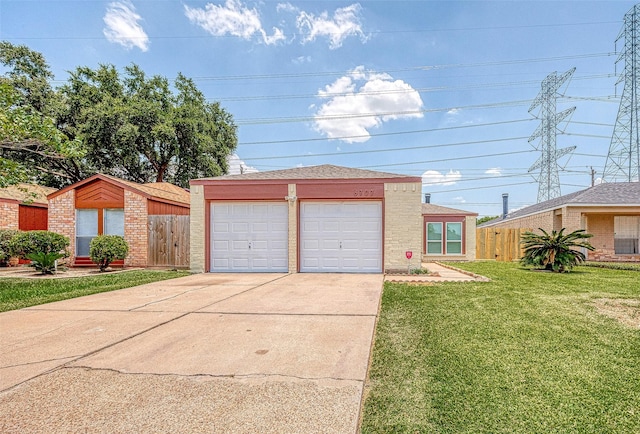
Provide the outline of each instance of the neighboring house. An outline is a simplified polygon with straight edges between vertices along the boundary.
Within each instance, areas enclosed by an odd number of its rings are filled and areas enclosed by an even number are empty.
[[[530,206],[508,214],[505,218],[492,220],[479,226],[483,228],[531,228],[535,230],[541,228],[548,232],[565,228],[565,232],[583,229],[594,236],[589,240],[596,250],[588,253],[588,259],[599,261],[640,261],[640,182],[629,183],[605,183]]]
[[[124,261],[124,265],[141,267],[154,266],[177,267],[188,267],[189,237],[189,192],[182,188],[168,183],[158,183],[138,184],[107,175],[98,174],[48,195],[49,205],[49,230],[68,236],[71,241],[71,250],[70,264],[74,266],[93,265],[89,259],[89,243],[98,234],[122,235],[129,245],[129,255]],[[114,264],[123,265],[121,261]]]
[[[476,255],[476,218],[478,214],[428,203],[423,203],[422,207],[423,233],[422,245],[423,261],[448,260],[462,260],[467,261],[474,260]]]
[[[17,184],[0,189],[0,229],[17,229],[25,231],[32,230],[47,230],[47,221],[48,209],[47,194],[56,190],[52,188],[28,184]]]
[[[412,251],[417,258],[422,247],[421,178],[402,175],[328,165],[191,180],[191,270],[196,272],[328,272],[381,273],[386,270],[407,269],[406,251]]]

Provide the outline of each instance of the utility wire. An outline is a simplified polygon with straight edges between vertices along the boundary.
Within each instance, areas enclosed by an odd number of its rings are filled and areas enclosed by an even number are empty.
[[[358,151],[338,152],[311,154],[304,154],[281,156],[271,156],[247,158],[243,158],[244,161],[274,160],[279,159],[300,158],[343,155],[370,154],[374,153],[395,152],[407,150],[425,149],[441,147],[460,146],[475,144],[520,140],[526,139],[528,137],[524,136],[522,137],[506,138],[454,143],[448,144],[426,145],[422,146],[397,148],[388,149],[368,150]],[[539,152],[531,148],[531,150],[514,152],[512,153],[535,152]],[[494,154],[497,155],[507,155],[511,153],[507,153],[505,154]]]

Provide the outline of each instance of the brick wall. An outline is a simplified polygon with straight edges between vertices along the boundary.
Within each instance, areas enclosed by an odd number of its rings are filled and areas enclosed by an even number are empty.
[[[204,197],[204,186],[200,185],[192,185],[190,189],[190,199],[191,197],[190,212],[191,216],[190,221],[190,268],[192,273],[203,273],[205,270],[205,218],[205,207],[206,205]]]
[[[407,267],[406,251],[410,250],[414,253],[413,265],[417,264],[420,260],[422,244],[421,183],[389,183],[384,185],[384,233],[384,270],[403,269]]]
[[[290,273],[297,273],[297,256],[298,242],[297,233],[298,229],[297,225],[298,207],[299,202],[297,201],[289,201],[288,212],[288,269]],[[288,184],[288,197],[294,197],[297,195],[297,188],[296,184]]]
[[[125,266],[129,266],[142,267],[147,266],[148,252],[148,220],[147,199],[126,189],[124,192],[124,207],[125,233],[124,237],[129,246],[129,253],[125,261]]]
[[[16,203],[0,202],[0,229],[12,229],[17,230],[19,227],[19,205]]]
[[[525,229],[533,227],[535,232],[537,228],[541,228],[548,232],[554,229],[554,211],[548,211],[546,212],[540,213],[525,217],[511,220],[507,220],[491,226],[493,228],[512,228],[516,229],[523,228]]]
[[[594,236],[588,240],[592,246],[601,251],[601,254],[614,254],[614,215],[603,215],[593,214],[588,216],[586,222],[586,231]]]
[[[70,242],[69,250],[70,256],[67,260],[68,264],[73,264],[75,257],[75,231],[76,227],[75,220],[75,190],[70,190],[49,200],[48,215],[48,230],[65,236],[69,238]]]

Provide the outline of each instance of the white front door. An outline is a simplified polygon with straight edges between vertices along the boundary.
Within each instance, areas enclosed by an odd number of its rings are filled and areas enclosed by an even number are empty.
[[[300,272],[336,272],[377,273],[382,272],[382,203],[378,201],[344,201],[342,202],[302,202],[300,210],[300,261]]]
[[[224,203],[211,203],[211,272],[288,272],[288,208],[287,203],[264,202],[226,202]]]

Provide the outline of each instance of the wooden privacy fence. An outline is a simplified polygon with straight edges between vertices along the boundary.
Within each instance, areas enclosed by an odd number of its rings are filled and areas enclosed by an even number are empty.
[[[166,267],[185,268],[189,267],[189,258],[190,242],[189,238],[190,224],[190,216],[186,215],[150,215],[148,218],[148,241],[149,245],[148,258],[148,265]]]
[[[480,228],[476,229],[476,259],[490,259],[500,261],[510,261],[519,260],[523,255],[523,251],[520,242],[522,234],[532,230],[530,229],[490,228]]]

